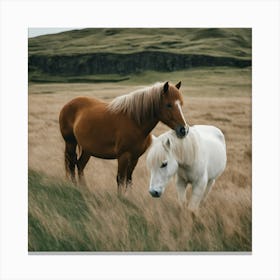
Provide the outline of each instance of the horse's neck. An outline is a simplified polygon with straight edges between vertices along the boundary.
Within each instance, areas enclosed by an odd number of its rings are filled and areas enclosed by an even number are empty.
[[[155,119],[150,119],[141,125],[141,128],[145,136],[148,136],[150,133],[152,131],[159,121],[158,119],[154,118]]]

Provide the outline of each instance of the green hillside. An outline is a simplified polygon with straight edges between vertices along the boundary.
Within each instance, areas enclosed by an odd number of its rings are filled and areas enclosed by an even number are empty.
[[[129,28],[123,29],[92,29],[86,29],[63,32],[58,34],[46,35],[29,39],[29,54],[46,55],[70,55],[100,53],[113,53],[124,54],[141,52],[146,51],[159,51],[170,52],[178,54],[200,54],[204,55],[232,57],[238,58],[251,59],[251,29],[224,28],[220,29],[215,28],[211,28],[169,29],[144,28],[140,29]]]
[[[63,32],[58,34],[46,35],[29,39],[29,80],[38,81],[49,81],[49,76],[62,77],[109,74],[125,75],[150,71],[170,72],[198,67],[226,66],[231,67],[244,67],[251,66],[251,29],[245,28],[179,28],[175,29],[143,28],[127,28],[123,29],[113,28],[89,28],[85,29]],[[123,80],[119,78],[115,81]]]

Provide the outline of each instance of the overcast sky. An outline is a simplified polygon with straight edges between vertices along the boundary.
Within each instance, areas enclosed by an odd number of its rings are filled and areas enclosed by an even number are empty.
[[[29,38],[38,36],[48,34],[52,34],[75,29],[83,29],[81,28],[75,28],[71,27],[73,28],[29,28],[28,31],[28,36]]]

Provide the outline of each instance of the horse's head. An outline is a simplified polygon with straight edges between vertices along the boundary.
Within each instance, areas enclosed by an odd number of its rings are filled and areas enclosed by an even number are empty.
[[[171,178],[174,176],[178,169],[178,164],[176,160],[172,154],[170,150],[170,140],[168,139],[163,140],[159,138],[153,137],[153,142],[151,147],[148,153],[147,160],[147,165],[151,173],[149,190],[150,194],[154,197],[160,197],[164,191]]]
[[[174,86],[168,83],[170,82],[165,82],[161,94],[161,104],[159,114],[159,120],[168,126],[176,132],[177,137],[182,138],[186,136],[186,127],[188,131],[188,126],[184,118],[183,111],[182,113],[183,99],[182,95],[179,91],[180,85],[181,87],[181,82],[180,82]]]

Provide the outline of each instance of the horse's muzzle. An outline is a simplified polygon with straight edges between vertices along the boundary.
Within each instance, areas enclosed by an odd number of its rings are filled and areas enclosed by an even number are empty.
[[[154,190],[149,190],[149,191],[153,198],[154,197],[159,198],[161,196],[161,192]]]
[[[186,130],[184,126],[177,126],[175,129],[176,134],[178,138],[184,138],[187,134]]]

